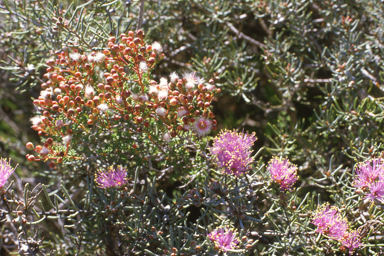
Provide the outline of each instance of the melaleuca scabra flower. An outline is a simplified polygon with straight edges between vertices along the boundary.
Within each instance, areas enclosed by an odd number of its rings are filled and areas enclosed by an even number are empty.
[[[348,229],[348,224],[346,220],[341,217],[336,207],[330,207],[326,203],[318,208],[313,218],[312,223],[317,226],[316,232],[326,235],[331,238],[335,240],[339,240],[343,238]]]
[[[224,173],[231,174],[239,176],[247,170],[249,165],[255,160],[251,157],[252,151],[252,147],[257,138],[254,133],[250,134],[242,132],[240,134],[236,131],[223,131],[215,138],[213,142],[213,146],[209,148],[211,155],[215,156],[214,160],[219,168],[223,169]]]
[[[349,230],[349,226],[347,220],[341,217],[340,213],[336,207],[331,207],[327,204],[323,204],[322,206],[318,207],[314,216],[311,223],[317,226],[316,232],[325,235],[334,240],[341,242],[344,247],[348,248],[350,254],[354,250],[362,245],[360,241],[360,236],[357,231]]]
[[[107,188],[121,186],[127,183],[127,178],[126,180],[127,173],[127,169],[119,165],[116,169],[111,166],[105,171],[99,170],[98,171],[96,175],[95,173],[95,180],[99,187],[102,188]]]
[[[384,173],[384,161],[380,158],[376,158],[369,161],[367,161],[357,164],[357,167],[355,171],[356,176],[354,181],[354,185],[355,187],[364,189],[365,188],[369,188],[371,184],[380,179],[382,180]]]
[[[354,231],[347,233],[341,241],[344,247],[348,248],[350,254],[357,248],[363,245],[360,241],[360,236],[358,232],[356,231]]]
[[[365,198],[373,202],[376,200],[380,201],[381,203],[384,198],[384,181],[381,181],[381,180],[371,184],[369,187],[369,193],[368,191]]]
[[[0,161],[0,188],[2,188],[9,177],[14,171],[17,167],[17,164],[13,169],[10,164],[10,158],[8,162],[7,163],[7,159],[1,158]]]
[[[371,201],[379,200],[380,201],[384,199],[384,163],[383,159],[379,158],[374,158],[374,159],[360,163],[357,166],[355,173],[356,175],[353,183],[354,187],[358,188],[367,193],[365,198]]]
[[[232,229],[228,227],[222,227],[215,230],[208,234],[207,235],[211,241],[215,243],[215,249],[226,252],[229,250],[236,249],[239,242],[240,241],[236,238],[237,236],[237,232],[236,232]]]
[[[290,190],[292,189],[292,185],[296,182],[298,178],[297,175],[297,168],[294,164],[293,166],[288,159],[280,159],[276,157],[275,157],[270,160],[267,169],[271,174],[271,178],[277,183],[280,184],[280,187],[282,191],[286,190]]]

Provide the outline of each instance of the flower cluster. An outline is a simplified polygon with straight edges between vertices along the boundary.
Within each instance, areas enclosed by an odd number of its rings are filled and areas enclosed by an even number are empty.
[[[356,175],[354,181],[354,186],[359,189],[366,192],[366,199],[373,201],[377,200],[382,201],[384,194],[384,160],[381,158],[375,158],[371,160],[363,162],[358,164],[355,173]]]
[[[349,252],[351,253],[357,248],[363,245],[360,240],[360,236],[357,231],[352,231],[345,234],[343,239],[341,241],[342,245],[348,248]]]
[[[7,181],[9,177],[14,171],[17,167],[16,165],[13,169],[10,164],[10,158],[8,162],[7,163],[7,159],[1,158],[0,161],[0,190],[4,185],[6,181]]]
[[[111,165],[106,171],[98,170],[98,172],[95,176],[95,180],[98,185],[100,188],[121,187],[121,186],[126,184],[127,182],[126,175],[127,177],[127,168],[125,168],[121,166],[118,166],[115,170]]]
[[[276,183],[280,184],[280,187],[282,191],[289,190],[291,190],[293,185],[297,180],[298,179],[297,174],[297,166],[291,164],[289,160],[287,159],[280,159],[276,157],[271,159],[268,165],[267,169],[270,173],[272,178]]]
[[[222,227],[215,230],[208,234],[207,235],[211,241],[215,243],[215,249],[226,252],[229,250],[236,249],[239,242],[239,240],[235,237],[237,237],[237,233],[232,229],[228,227]]]
[[[335,207],[330,207],[326,203],[318,208],[313,218],[311,223],[317,226],[316,232],[320,233],[327,236],[332,239],[340,242],[351,252],[355,249],[362,245],[359,237],[356,231],[348,231],[349,227],[346,219],[342,218],[337,208]]]
[[[185,74],[181,77],[174,72],[170,75],[169,80],[163,77],[156,81],[151,79],[151,71],[157,62],[163,58],[161,45],[156,42],[151,45],[144,43],[144,33],[141,29],[135,33],[131,31],[127,34],[121,34],[120,38],[110,37],[108,41],[108,49],[98,52],[86,53],[76,49],[72,52],[65,50],[56,52],[53,59],[47,61],[47,72],[44,76],[46,82],[41,85],[42,89],[40,96],[33,103],[42,115],[31,118],[32,128],[38,132],[39,136],[47,137],[43,145],[34,146],[30,143],[29,148],[34,150],[39,156],[27,155],[28,161],[52,160],[51,165],[62,162],[64,158],[77,157],[73,154],[69,154],[71,145],[76,144],[86,134],[90,134],[96,127],[100,130],[108,131],[129,128],[131,133],[136,133],[135,138],[146,136],[153,140],[153,131],[158,130],[161,138],[166,142],[183,132],[193,131],[199,137],[206,135],[212,130],[216,129],[216,120],[211,108],[211,103],[214,99],[214,94],[220,91],[214,84],[213,80],[206,82],[197,76],[195,72]]]
[[[328,205],[323,205],[318,208],[312,221],[313,224],[317,226],[316,232],[326,235],[331,238],[335,240],[339,240],[343,238],[348,229],[348,224],[346,220],[341,217],[339,213],[337,208],[333,207],[329,207]]]
[[[251,157],[252,151],[252,147],[254,143],[257,139],[254,133],[250,134],[243,132],[239,133],[236,131],[223,131],[214,139],[213,146],[209,148],[211,155],[215,156],[214,160],[219,168],[223,169],[224,173],[231,174],[238,176],[242,174],[247,171],[248,167],[253,161],[253,157]]]

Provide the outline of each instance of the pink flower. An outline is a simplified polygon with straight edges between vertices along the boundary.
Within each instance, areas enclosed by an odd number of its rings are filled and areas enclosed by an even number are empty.
[[[118,166],[115,170],[111,165],[106,171],[98,170],[98,172],[95,176],[95,180],[99,187],[104,189],[107,188],[119,186],[119,187],[127,183],[126,174],[127,176],[127,169],[120,166]]]
[[[379,158],[374,158],[374,159],[367,161],[358,164],[355,172],[356,176],[353,184],[355,187],[367,192],[366,196],[365,198],[371,201],[378,200],[382,200],[384,195],[384,163],[383,159]]]
[[[371,184],[372,184],[379,179],[383,181],[384,173],[384,162],[381,158],[378,158],[374,159],[370,160],[372,161],[368,161],[361,163],[359,163],[355,171],[356,176],[354,182],[354,186],[358,188],[362,188],[364,190],[365,188],[369,188]]]
[[[293,166],[288,159],[280,159],[276,157],[271,159],[268,165],[267,170],[271,173],[271,177],[276,183],[280,184],[280,187],[282,191],[286,190],[290,190],[292,189],[292,185],[296,182],[298,178],[297,175],[297,168],[294,164]]]
[[[349,253],[352,253],[354,249],[355,249],[362,245],[359,235],[357,231],[348,231],[348,225],[347,220],[341,217],[336,207],[330,207],[326,203],[318,208],[313,219],[311,223],[317,226],[316,232],[326,235],[332,239],[341,242],[343,246],[349,249]]]
[[[209,148],[211,154],[215,157],[215,161],[219,168],[223,168],[224,173],[231,174],[238,176],[245,172],[247,169],[248,165],[252,163],[254,159],[251,156],[252,150],[251,150],[254,143],[257,139],[255,136],[255,133],[249,134],[239,133],[235,131],[223,131],[214,139],[213,146]]]
[[[374,201],[375,199],[382,200],[384,195],[384,181],[377,181],[370,185],[369,191],[366,195],[366,199],[369,199],[370,201]]]
[[[211,120],[207,119],[203,117],[199,117],[195,122],[193,125],[193,129],[198,136],[201,137],[202,137],[210,133],[212,125],[212,124]]]
[[[359,235],[357,231],[353,231],[351,232],[346,234],[343,240],[342,241],[343,246],[344,246],[349,249],[349,253],[352,253],[354,250],[355,249],[361,246],[363,244],[360,242],[360,238]]]
[[[348,224],[346,220],[341,217],[336,207],[328,207],[330,206],[325,204],[320,206],[316,212],[314,217],[311,223],[317,226],[316,232],[326,235],[335,240],[339,240],[343,238],[346,233],[348,229]]]
[[[208,234],[207,235],[211,241],[215,243],[216,248],[221,251],[228,252],[226,251],[231,250],[237,248],[237,245],[240,241],[236,238],[237,234],[234,230],[227,227],[222,227],[215,230]]]
[[[0,161],[0,189],[3,188],[3,187],[5,183],[8,179],[9,177],[14,171],[17,167],[17,165],[13,168],[11,167],[10,162],[11,161],[10,158],[7,164],[7,159],[3,158],[1,158]]]

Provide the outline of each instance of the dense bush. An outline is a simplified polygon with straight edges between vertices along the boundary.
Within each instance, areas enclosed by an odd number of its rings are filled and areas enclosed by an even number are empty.
[[[384,4],[378,0],[207,1],[26,1],[4,0],[0,2],[1,21],[0,132],[1,255],[16,253],[24,255],[383,255],[384,153],[383,135],[384,63],[383,57]]]

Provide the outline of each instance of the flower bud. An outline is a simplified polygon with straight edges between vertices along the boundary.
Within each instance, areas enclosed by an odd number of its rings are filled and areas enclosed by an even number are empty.
[[[139,29],[139,31],[138,29],[136,33],[138,37],[143,38],[144,37],[144,33],[143,30]]]
[[[178,104],[178,100],[174,98],[170,100],[170,105],[175,106]]]
[[[26,148],[30,150],[34,149],[34,146],[32,142],[28,142],[26,145]]]
[[[133,41],[134,44],[138,45],[141,41],[141,39],[139,38],[134,38]]]
[[[68,108],[67,114],[68,116],[72,116],[74,113],[74,111],[71,107],[69,110]]]
[[[43,147],[40,151],[40,153],[39,151],[40,155],[44,157],[48,155],[49,151],[46,147]]]

